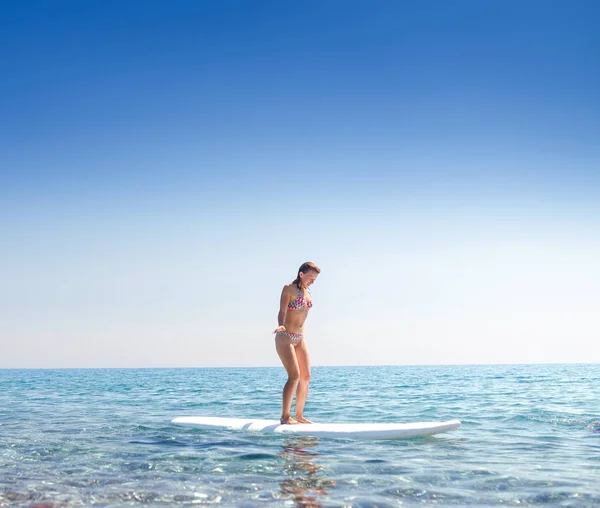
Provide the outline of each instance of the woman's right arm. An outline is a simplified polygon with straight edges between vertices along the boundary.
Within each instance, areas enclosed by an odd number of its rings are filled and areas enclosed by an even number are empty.
[[[275,333],[285,331],[285,327],[284,324],[290,298],[289,293],[287,286],[284,286],[281,294],[280,301],[280,308],[278,314],[278,326],[274,332]]]

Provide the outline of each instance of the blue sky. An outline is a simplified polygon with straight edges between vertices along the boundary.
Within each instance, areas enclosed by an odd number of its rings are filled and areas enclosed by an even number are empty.
[[[0,54],[5,78],[0,81],[0,187],[2,292],[0,298],[1,367],[277,365],[270,334],[276,319],[279,291],[307,258],[323,266],[307,328],[314,364],[372,364],[600,361],[597,315],[600,281],[600,119],[599,6],[593,1],[319,2],[231,1],[27,2],[0,6]]]

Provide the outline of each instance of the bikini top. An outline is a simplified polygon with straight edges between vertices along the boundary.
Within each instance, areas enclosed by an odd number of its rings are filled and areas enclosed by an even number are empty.
[[[312,301],[308,301],[303,295],[304,294],[299,294],[299,296],[294,300],[288,304],[288,309],[291,310],[299,310],[310,309],[312,306]]]

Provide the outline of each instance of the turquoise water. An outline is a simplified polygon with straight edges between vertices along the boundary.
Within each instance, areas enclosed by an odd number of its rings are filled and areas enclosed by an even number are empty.
[[[192,429],[169,424],[172,417],[187,415],[278,417],[284,373],[282,368],[212,369],[0,370],[0,506],[149,506],[213,504],[228,506],[446,506],[552,505],[580,507],[600,505],[600,365],[369,367],[315,367],[306,415],[314,420],[344,422],[400,422],[460,419],[464,423],[459,430],[433,437],[398,441],[353,441]]]

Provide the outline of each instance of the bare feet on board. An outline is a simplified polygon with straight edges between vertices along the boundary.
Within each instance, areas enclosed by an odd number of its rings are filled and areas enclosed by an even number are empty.
[[[297,414],[296,419],[299,423],[308,424],[312,424],[313,422],[307,419],[302,416],[298,416]]]
[[[300,422],[290,416],[286,418],[282,417],[281,416],[280,423],[283,424],[299,424]]]

